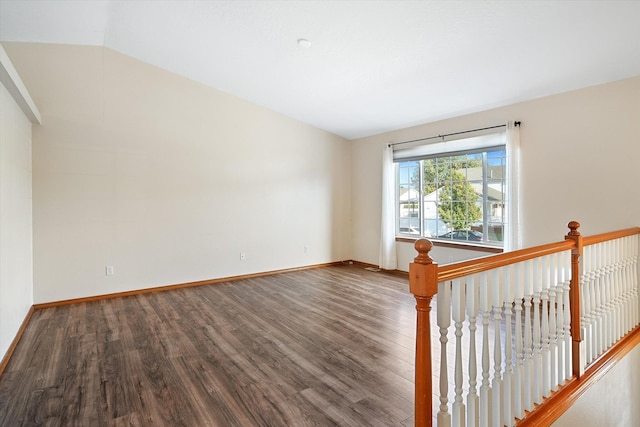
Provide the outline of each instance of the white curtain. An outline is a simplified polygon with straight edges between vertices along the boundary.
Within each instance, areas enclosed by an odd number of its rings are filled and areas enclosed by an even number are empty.
[[[397,268],[397,262],[395,238],[395,232],[396,228],[395,221],[395,169],[393,161],[393,150],[391,146],[385,146],[382,158],[382,201],[381,224],[381,235],[379,259],[379,265],[381,269],[394,270]]]
[[[522,238],[520,214],[520,210],[519,206],[520,202],[519,196],[520,192],[520,147],[519,126],[516,126],[514,122],[510,121],[506,127],[506,154],[507,158],[506,173],[506,198],[505,202],[506,210],[503,241],[505,251],[520,249],[522,245]]]

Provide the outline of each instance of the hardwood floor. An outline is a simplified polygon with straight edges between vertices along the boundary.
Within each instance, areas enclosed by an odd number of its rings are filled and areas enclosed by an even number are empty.
[[[352,266],[337,266],[235,281],[231,283],[182,289],[45,309],[36,311],[0,381],[0,425],[155,426],[413,426],[413,376],[415,324],[415,301],[409,292],[407,278],[371,272]]]

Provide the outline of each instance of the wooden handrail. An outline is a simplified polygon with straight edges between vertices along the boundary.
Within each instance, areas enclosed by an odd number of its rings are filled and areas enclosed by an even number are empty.
[[[537,246],[534,247],[483,257],[448,265],[440,266],[438,269],[437,281],[447,281],[509,265],[567,250],[571,250],[575,248],[575,243],[569,240]]]
[[[604,233],[586,237],[583,238],[583,245],[587,246],[607,241],[630,236],[636,234],[640,234],[640,227],[634,227],[617,231]]]

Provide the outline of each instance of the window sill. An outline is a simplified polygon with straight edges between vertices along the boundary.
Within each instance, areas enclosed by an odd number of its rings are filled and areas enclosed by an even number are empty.
[[[433,244],[434,246],[461,249],[478,251],[488,253],[502,253],[504,252],[503,248],[499,247],[478,244],[467,242],[450,241],[446,240],[429,239]],[[396,236],[395,242],[414,243],[423,237],[414,237]]]

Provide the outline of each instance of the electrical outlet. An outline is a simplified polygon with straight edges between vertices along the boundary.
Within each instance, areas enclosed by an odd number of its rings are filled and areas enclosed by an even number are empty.
[[[241,252],[240,255],[240,259],[241,261],[246,259],[246,255],[245,252]]]
[[[115,266],[106,266],[105,269],[105,273],[107,276],[111,276],[115,274],[114,267]]]

